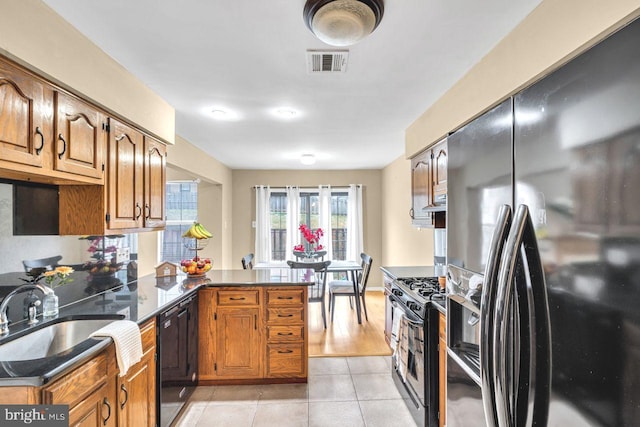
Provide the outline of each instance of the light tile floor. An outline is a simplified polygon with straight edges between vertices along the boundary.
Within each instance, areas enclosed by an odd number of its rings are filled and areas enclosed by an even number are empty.
[[[306,426],[321,427],[326,426],[411,427],[416,425],[400,396],[391,377],[390,356],[368,356],[364,357],[330,357],[309,359],[309,375],[307,384],[295,384],[197,387],[176,425],[180,427],[214,427],[218,426],[249,427],[281,427]]]

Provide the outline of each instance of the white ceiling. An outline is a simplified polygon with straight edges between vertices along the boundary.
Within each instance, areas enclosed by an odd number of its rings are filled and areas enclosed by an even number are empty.
[[[349,61],[346,73],[311,75],[306,72],[306,50],[311,49],[332,49],[312,36],[301,17],[305,0],[44,0],[52,8],[173,106],[176,110],[176,133],[233,169],[372,169],[382,168],[404,154],[404,130],[527,15],[542,0],[386,0],[383,20],[372,35],[349,48]],[[216,121],[209,115],[213,108],[224,108],[238,114],[234,121]],[[284,120],[274,117],[272,111],[283,106],[300,111],[294,119]],[[302,153],[314,153],[318,160],[314,166],[302,166],[298,159]]]

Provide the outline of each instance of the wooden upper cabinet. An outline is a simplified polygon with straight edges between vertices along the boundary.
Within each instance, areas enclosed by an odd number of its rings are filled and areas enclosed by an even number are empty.
[[[43,85],[24,72],[4,62],[0,62],[0,157],[2,161],[38,167],[42,167],[45,154],[44,150],[46,143],[50,138],[45,137],[44,116],[42,107],[44,90]]]
[[[143,171],[144,139],[143,134],[131,127],[111,118],[109,122],[109,141],[108,148],[109,162],[108,167],[107,202],[107,221],[109,229],[118,229],[139,228],[143,227]]]
[[[163,144],[149,137],[145,137],[144,178],[144,226],[147,228],[163,228],[165,224],[166,165],[166,146]]]
[[[103,184],[104,166],[105,140],[106,136],[104,119],[102,114],[95,108],[74,97],[60,92],[55,92],[56,116],[54,166],[55,170],[61,171],[96,179],[96,183]]]
[[[432,148],[432,162],[433,170],[432,174],[433,178],[433,194],[434,198],[442,195],[446,195],[447,191],[447,167],[448,163],[447,154],[447,146],[446,141],[442,141]]]
[[[433,197],[432,194],[432,182],[431,180],[432,170],[430,154],[430,150],[427,150],[414,157],[411,162],[412,201],[411,214],[412,219],[417,220],[429,217],[429,213],[424,209],[430,206]]]

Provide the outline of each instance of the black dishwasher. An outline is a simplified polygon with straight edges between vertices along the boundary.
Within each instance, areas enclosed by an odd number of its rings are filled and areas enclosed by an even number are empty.
[[[174,420],[192,393],[197,383],[197,356],[198,352],[197,337],[197,326],[198,322],[197,309],[197,294],[182,300],[171,307],[158,316],[159,334],[159,353],[160,358],[157,364],[158,392],[158,418],[160,427],[168,427]]]

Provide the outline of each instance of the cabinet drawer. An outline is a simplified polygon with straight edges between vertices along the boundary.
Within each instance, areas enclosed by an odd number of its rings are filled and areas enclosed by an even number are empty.
[[[293,341],[302,341],[304,338],[304,326],[300,325],[286,326],[267,326],[267,338],[269,342],[280,342],[284,341],[288,342]]]
[[[283,324],[300,323],[304,323],[304,307],[293,307],[289,308],[267,308],[267,323],[274,324]]]
[[[298,305],[303,304],[304,300],[304,289],[268,289],[266,298],[268,306],[281,305]]]
[[[304,344],[269,344],[267,347],[267,377],[306,377],[306,353]]]
[[[107,380],[107,366],[106,353],[101,354],[65,376],[51,385],[43,389],[43,403],[48,404],[67,404],[71,407],[75,406],[78,402],[87,396],[97,387],[98,387]]]
[[[259,305],[259,290],[243,290],[239,289],[237,290],[218,290],[217,295],[217,304],[221,306],[255,305]]]

